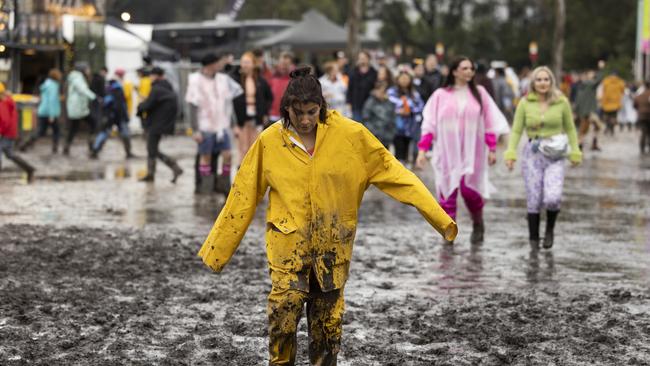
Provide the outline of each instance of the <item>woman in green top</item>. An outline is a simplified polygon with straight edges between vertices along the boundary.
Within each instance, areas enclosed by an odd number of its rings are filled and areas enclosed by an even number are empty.
[[[568,158],[574,166],[582,161],[582,153],[578,147],[577,136],[570,105],[568,101],[557,88],[555,78],[549,68],[543,66],[535,69],[531,76],[531,92],[521,100],[516,110],[513,127],[507,150],[504,155],[506,165],[511,171],[517,158],[517,148],[523,131],[525,130],[529,140],[524,149],[522,168],[527,196],[529,239],[533,249],[538,248],[540,240],[539,232],[540,212],[543,205],[547,210],[546,230],[543,244],[544,248],[551,248],[553,244],[555,222],[560,209],[565,167],[564,156],[552,156],[544,146],[553,140],[552,147],[562,147],[563,134],[567,135],[570,148]]]

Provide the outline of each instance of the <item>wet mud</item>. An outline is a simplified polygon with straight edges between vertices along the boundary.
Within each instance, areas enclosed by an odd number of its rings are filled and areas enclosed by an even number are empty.
[[[266,295],[270,289],[261,230],[252,228],[223,274],[214,274],[202,266],[196,255],[202,237],[154,230],[137,230],[19,225],[2,225],[0,233],[0,365],[264,365],[267,361]],[[427,273],[435,261],[440,266],[444,258],[458,256],[462,249],[440,249],[438,261],[422,255],[432,249],[409,246],[389,247],[387,241],[371,251],[378,239],[370,229],[358,234],[358,249],[347,288],[340,365],[650,365],[650,291],[640,286],[585,286],[583,291],[565,291],[553,286],[526,286],[507,289],[479,288],[471,291],[443,287],[444,276],[434,277]],[[299,326],[298,365],[308,365],[306,323],[304,316]],[[549,265],[542,252],[537,258],[538,275],[543,276]],[[410,266],[389,257],[409,259]]]

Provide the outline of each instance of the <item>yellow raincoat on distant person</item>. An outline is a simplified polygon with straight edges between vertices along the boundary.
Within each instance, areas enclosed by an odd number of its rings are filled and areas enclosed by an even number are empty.
[[[361,124],[345,118],[336,111],[329,111],[325,124],[319,122],[314,153],[311,157],[304,149],[297,134],[286,128],[279,121],[263,131],[244,158],[226,202],[199,253],[204,263],[219,273],[232,257],[253,218],[257,206],[270,188],[266,236],[267,257],[274,289],[293,289],[309,292],[309,274],[312,268],[323,292],[342,288],[347,280],[357,222],[357,214],[364,193],[371,183],[399,201],[416,207],[428,222],[448,240],[453,240],[457,233],[456,223],[446,214],[423,183],[390,154],[378,140]]]

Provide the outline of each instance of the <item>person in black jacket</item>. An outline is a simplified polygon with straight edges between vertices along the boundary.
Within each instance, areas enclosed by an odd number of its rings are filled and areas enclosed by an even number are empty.
[[[154,67],[151,72],[152,80],[152,87],[151,92],[147,98],[138,106],[137,114],[141,117],[146,113],[145,124],[148,132],[147,137],[147,151],[148,155],[147,168],[147,175],[140,181],[149,182],[153,182],[155,174],[156,161],[157,157],[173,171],[173,177],[171,182],[175,183],[177,179],[183,172],[174,159],[160,152],[159,145],[163,135],[174,134],[174,126],[177,114],[177,96],[172,86],[164,77],[164,70],[158,67]]]
[[[362,113],[364,105],[376,83],[377,77],[377,72],[370,64],[370,54],[366,51],[361,51],[358,56],[357,62],[357,66],[350,74],[346,100],[352,112],[354,120],[361,122],[363,117]]]
[[[273,99],[273,95],[269,85],[262,75],[260,69],[255,66],[255,57],[252,52],[246,52],[241,56],[240,63],[240,69],[235,72],[232,76],[241,86],[244,93],[233,100],[234,111],[237,119],[237,124],[234,129],[234,133],[238,143],[239,157],[239,162],[241,162],[251,145],[252,145],[263,128],[267,127],[269,123],[269,112]]]
[[[98,155],[109,136],[112,130],[113,126],[117,127],[124,147],[127,160],[134,157],[131,151],[131,147],[130,136],[128,126],[129,118],[127,110],[127,103],[122,86],[116,79],[111,79],[107,87],[107,91],[103,99],[104,121],[100,129],[92,146],[90,157],[97,160]]]

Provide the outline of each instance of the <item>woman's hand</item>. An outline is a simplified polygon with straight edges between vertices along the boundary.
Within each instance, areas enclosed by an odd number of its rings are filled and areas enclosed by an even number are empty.
[[[580,162],[576,161],[571,161],[571,165],[572,167],[576,167],[580,165]]]
[[[507,168],[511,171],[514,169],[515,161],[516,160],[506,160],[505,163]]]
[[[425,164],[426,166],[427,159],[426,154],[424,150],[419,150],[416,160],[416,166],[420,169],[424,168]]]
[[[194,141],[200,144],[203,140],[203,137],[201,133],[199,132],[195,132],[192,137]]]
[[[491,166],[495,165],[497,160],[496,153],[495,151],[489,151],[488,156],[488,164]]]

